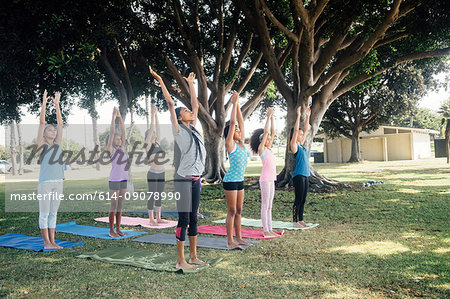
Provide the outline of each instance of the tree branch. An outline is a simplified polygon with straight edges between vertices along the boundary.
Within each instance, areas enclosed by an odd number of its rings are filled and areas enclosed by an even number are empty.
[[[270,21],[277,27],[289,38],[295,42],[298,43],[299,41],[297,36],[283,25],[273,14],[267,6],[264,0],[260,0],[261,5],[265,13]]]
[[[409,33],[405,32],[398,32],[400,33],[393,34],[383,39],[376,42],[373,48],[375,49],[382,46],[393,42],[406,37],[409,36]]]
[[[382,69],[374,73],[369,74],[363,73],[351,79],[344,84],[333,92],[332,99],[336,98],[360,84],[384,72],[389,69],[393,68],[402,63],[426,58],[438,57],[450,55],[450,48],[445,48],[443,49],[433,50],[414,53],[409,54],[398,58],[394,64],[388,67]]]

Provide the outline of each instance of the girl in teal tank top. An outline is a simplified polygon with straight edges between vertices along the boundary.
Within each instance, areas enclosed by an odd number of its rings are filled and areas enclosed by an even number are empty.
[[[45,89],[43,96],[42,106],[40,116],[40,122],[36,141],[38,150],[40,154],[40,173],[38,185],[38,193],[43,200],[39,200],[39,225],[42,237],[44,241],[44,249],[61,249],[62,247],[56,244],[55,239],[55,233],[57,213],[61,200],[60,200],[63,190],[63,182],[64,178],[62,153],[60,146],[62,140],[63,122],[59,102],[61,94],[57,91],[54,97],[49,97]],[[45,119],[47,107],[47,103],[50,98],[55,106],[57,121],[57,127],[47,124]]]
[[[293,206],[293,227],[304,228],[310,226],[303,221],[303,214],[309,185],[308,178],[310,174],[309,171],[309,154],[307,150],[303,145],[307,135],[309,127],[309,119],[311,111],[308,107],[305,113],[305,120],[303,130],[299,128],[301,113],[301,107],[298,107],[297,112],[297,116],[294,128],[291,129],[290,144],[290,148],[296,161],[296,166],[293,175],[293,181],[295,192],[295,200]]]
[[[241,232],[241,214],[244,197],[244,175],[247,164],[247,155],[244,144],[245,137],[244,128],[244,123],[238,100],[238,94],[235,90],[230,100],[233,106],[231,114],[230,124],[224,128],[224,134],[227,152],[229,156],[230,167],[223,179],[223,184],[227,206],[226,231],[227,229],[227,247],[232,249],[237,248],[243,248],[239,245],[253,245],[242,239]],[[233,231],[235,231],[236,237],[236,243],[233,239]]]

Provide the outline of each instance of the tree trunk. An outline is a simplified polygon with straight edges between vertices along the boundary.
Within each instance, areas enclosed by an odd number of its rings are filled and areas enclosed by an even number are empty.
[[[360,140],[359,138],[360,132],[358,129],[353,132],[351,140],[352,141],[351,156],[348,162],[360,162],[362,161],[361,157],[360,146]]]
[[[292,185],[292,174],[295,168],[295,160],[292,153],[290,149],[290,131],[294,126],[296,118],[296,109],[291,107],[287,109],[286,125],[287,127],[287,136],[285,154],[285,165],[282,171],[277,175],[277,179],[276,183],[277,187],[282,188],[286,188],[290,185]]]
[[[16,123],[18,140],[19,148],[19,165],[18,174],[21,175],[23,174],[24,156],[23,149],[23,144],[21,128],[21,124],[18,122]]]
[[[450,164],[450,118],[447,119],[445,134],[446,145],[446,149],[447,163]]]
[[[97,117],[91,116],[93,128],[93,134],[94,148],[96,148],[100,149],[100,143],[99,139],[97,121]],[[100,170],[100,163],[98,158],[98,154],[97,153],[93,159],[97,161],[96,166],[96,170]]]
[[[10,143],[11,163],[11,173],[12,175],[16,175],[17,168],[16,163],[16,147],[15,128],[15,121],[11,121],[10,126]]]
[[[221,182],[225,174],[225,169],[224,165],[225,157],[225,146],[224,139],[221,134],[217,132],[213,132],[204,128],[204,141],[207,154],[206,161],[206,166],[205,170],[206,172],[204,176],[207,182]]]
[[[296,108],[290,107],[287,111],[286,124],[288,128],[287,144],[285,158],[285,166],[277,177],[277,187],[282,188],[288,188],[289,185],[292,185],[292,174],[295,168],[295,160],[290,150],[290,130],[294,126],[296,118]],[[333,192],[341,188],[350,187],[349,185],[326,177],[318,173],[310,163],[309,191],[314,192]],[[318,101],[316,101],[312,108],[310,123],[310,129],[304,143],[309,152],[313,139],[318,130],[324,114],[328,106]]]

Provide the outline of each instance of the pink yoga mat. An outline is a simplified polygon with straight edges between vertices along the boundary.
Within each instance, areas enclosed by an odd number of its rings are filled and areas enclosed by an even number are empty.
[[[198,226],[197,231],[200,233],[212,234],[217,235],[221,235],[226,236],[226,227],[222,226],[206,225],[201,225],[203,226]],[[276,238],[276,236],[264,236],[263,231],[264,230],[250,229],[246,228],[242,228],[241,233],[243,238],[262,239],[269,239]],[[273,231],[276,233],[283,236],[284,230],[280,230],[282,231]]]
[[[141,226],[147,228],[161,229],[174,227],[177,226],[178,221],[173,221],[165,220],[168,222],[163,223],[159,223],[159,225],[157,226],[151,226],[149,223],[149,219],[147,218],[135,217],[129,217],[123,216],[122,218],[121,225],[130,226]],[[98,222],[104,222],[109,223],[109,218],[107,217],[103,217],[99,218],[95,218],[94,220]]]

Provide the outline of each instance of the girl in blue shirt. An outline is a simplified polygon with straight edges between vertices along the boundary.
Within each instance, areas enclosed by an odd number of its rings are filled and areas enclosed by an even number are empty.
[[[304,228],[309,227],[303,220],[304,207],[308,190],[308,177],[310,176],[309,165],[309,153],[305,146],[303,145],[307,135],[309,127],[309,120],[311,111],[309,107],[307,109],[305,113],[305,120],[303,130],[299,128],[301,113],[301,107],[298,107],[296,121],[294,126],[291,130],[290,148],[294,155],[296,162],[296,166],[293,173],[293,181],[295,192],[295,199],[293,207],[293,227]]]

